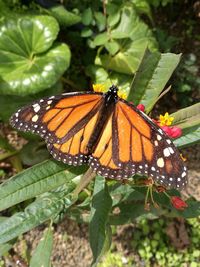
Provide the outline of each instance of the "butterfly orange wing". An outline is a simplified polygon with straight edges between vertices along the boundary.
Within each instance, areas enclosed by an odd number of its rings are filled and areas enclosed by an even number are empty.
[[[73,136],[72,136],[64,142],[60,144],[61,143],[53,143],[47,142],[47,147],[48,149],[55,159],[62,161],[70,165],[82,165],[82,164],[87,162],[89,158],[88,145],[90,139],[93,133],[100,114],[99,110],[94,113],[92,110],[93,115],[91,118],[91,116],[87,118],[86,123],[82,126],[80,130],[78,126],[78,131],[74,132]]]
[[[170,187],[182,188],[187,182],[187,171],[177,149],[169,138],[160,127],[156,125],[144,114],[138,110],[132,105],[121,99],[117,103],[114,111],[107,123],[95,151],[94,152],[90,161],[91,167],[99,174],[107,177],[119,179],[129,177],[137,173],[146,175],[151,177],[163,185]]]
[[[103,102],[102,94],[98,93],[89,93],[80,93],[64,94],[60,96],[55,96],[37,101],[17,111],[11,118],[10,122],[13,127],[23,131],[30,131],[38,134],[46,140],[48,149],[55,159],[61,160],[65,163],[76,165],[78,164],[82,164],[87,161],[88,157],[87,145],[99,117],[99,113],[101,109]]]
[[[70,93],[43,99],[36,101],[32,104],[20,109],[11,117],[10,122],[12,126],[22,131],[30,131],[38,134],[46,140],[50,142],[61,143],[65,142],[73,136],[75,132],[82,128],[85,123],[95,114],[101,105],[102,98],[102,94],[94,93]]]

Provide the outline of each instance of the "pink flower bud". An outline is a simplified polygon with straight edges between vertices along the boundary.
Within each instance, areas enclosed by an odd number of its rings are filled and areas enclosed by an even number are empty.
[[[170,128],[171,131],[170,136],[173,138],[177,138],[181,136],[182,134],[182,129],[178,127],[174,126],[173,126],[171,127]]]

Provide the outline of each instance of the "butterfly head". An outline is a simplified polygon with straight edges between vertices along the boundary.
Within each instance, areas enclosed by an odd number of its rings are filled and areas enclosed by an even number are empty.
[[[119,90],[117,86],[113,85],[109,88],[108,92],[113,93],[111,94],[117,95],[118,91]]]

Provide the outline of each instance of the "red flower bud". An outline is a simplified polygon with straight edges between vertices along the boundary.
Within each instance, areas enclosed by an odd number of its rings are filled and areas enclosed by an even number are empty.
[[[143,104],[139,104],[138,106],[137,104],[137,109],[138,109],[143,112],[145,111],[145,106]]]
[[[181,136],[182,134],[182,129],[178,127],[174,126],[172,126],[171,128],[170,126],[171,134],[170,136],[173,138],[177,138]]]
[[[163,126],[161,127],[162,129],[169,137],[173,138],[177,138],[181,136],[182,134],[182,129],[178,127],[174,126],[168,127],[170,126]]]
[[[171,202],[174,208],[178,209],[179,210],[183,210],[188,207],[187,203],[183,201],[180,197],[174,196],[171,197]]]
[[[171,127],[167,126],[163,126],[161,127],[164,132],[170,137],[171,137]]]

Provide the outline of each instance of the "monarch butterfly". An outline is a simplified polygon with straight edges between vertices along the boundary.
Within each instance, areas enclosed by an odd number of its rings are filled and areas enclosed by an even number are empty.
[[[130,177],[137,173],[146,175],[152,178],[159,183],[167,187],[181,189],[187,182],[187,170],[183,162],[177,149],[169,138],[161,128],[152,122],[150,118],[127,101],[118,97],[118,88],[112,85],[106,93],[88,92],[81,93],[79,92],[69,93],[42,99],[17,111],[10,119],[11,126],[23,131],[30,131],[38,134],[45,139],[49,151],[55,159],[70,165],[81,165],[87,162],[96,174],[115,179],[120,179]]]

